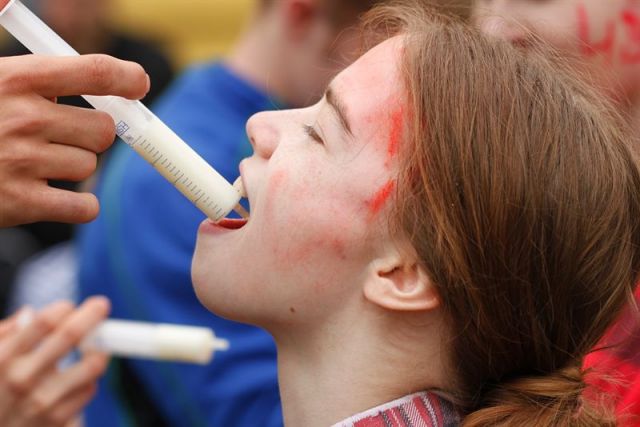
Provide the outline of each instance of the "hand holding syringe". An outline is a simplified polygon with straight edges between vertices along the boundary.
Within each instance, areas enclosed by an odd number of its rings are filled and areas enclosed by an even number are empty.
[[[113,118],[118,136],[150,163],[168,180],[213,221],[218,221],[235,209],[242,217],[248,215],[238,203],[242,192],[231,185],[149,110],[142,103],[112,96],[96,96],[84,95],[83,97],[95,108],[106,112]],[[18,0],[11,0],[0,12],[0,24],[34,54],[60,56],[75,56],[79,54]]]

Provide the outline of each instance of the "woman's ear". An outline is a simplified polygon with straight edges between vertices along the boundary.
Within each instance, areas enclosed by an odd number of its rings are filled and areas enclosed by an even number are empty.
[[[394,250],[392,253],[373,262],[364,284],[364,295],[367,300],[384,308],[397,311],[424,311],[436,309],[441,305],[438,291],[429,277],[413,256],[404,255]]]
[[[286,25],[287,33],[296,39],[303,39],[311,31],[313,26],[318,19],[319,13],[319,6],[317,0],[289,0],[282,2],[280,5]]]

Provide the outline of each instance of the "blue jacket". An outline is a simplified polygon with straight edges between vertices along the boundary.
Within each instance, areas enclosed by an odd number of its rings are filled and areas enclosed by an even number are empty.
[[[257,328],[221,319],[207,311],[197,300],[190,280],[190,267],[198,226],[205,216],[129,147],[120,142],[112,153],[99,180],[97,191],[101,204],[101,214],[97,220],[81,228],[77,239],[80,258],[79,282],[81,297],[100,293],[110,298],[113,305],[112,317],[120,318],[208,326],[231,343],[230,351],[217,353],[212,363],[205,367],[167,362],[128,361],[127,365],[161,414],[171,426],[281,426],[282,420],[277,383],[275,344],[267,333]],[[276,106],[271,98],[235,75],[220,63],[197,67],[186,73],[169,89],[155,109],[155,113],[231,183],[238,175],[238,162],[252,153],[245,131],[245,123],[252,114]],[[111,374],[101,381],[98,395],[86,412],[88,427],[131,425],[130,412],[120,393],[128,384],[117,383]]]

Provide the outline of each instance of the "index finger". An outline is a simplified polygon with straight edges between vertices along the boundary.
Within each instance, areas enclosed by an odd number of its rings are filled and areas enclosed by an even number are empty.
[[[68,57],[56,57],[36,55],[3,58],[11,63],[7,65],[8,69],[9,81],[13,89],[20,91],[35,92],[47,98],[74,95],[112,95],[124,97],[130,99],[139,99],[145,96],[150,87],[149,77],[140,65],[133,62],[120,60],[110,56],[101,54],[92,54]]]

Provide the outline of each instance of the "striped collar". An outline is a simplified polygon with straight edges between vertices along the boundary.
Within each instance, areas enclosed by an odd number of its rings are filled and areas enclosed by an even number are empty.
[[[437,394],[425,391],[409,395],[381,405],[358,414],[335,424],[331,427],[454,427],[459,425],[459,418],[452,404]]]

